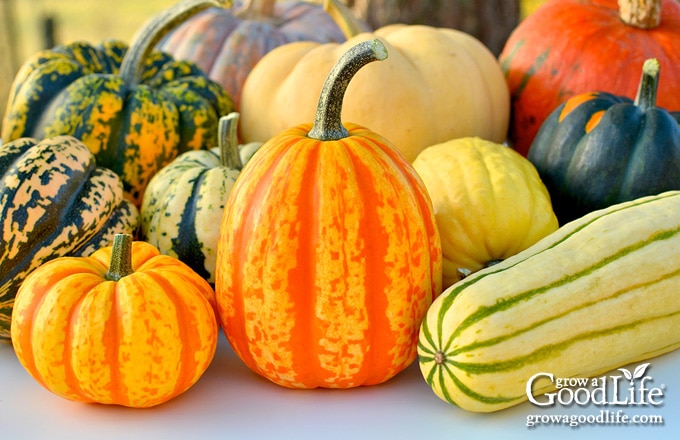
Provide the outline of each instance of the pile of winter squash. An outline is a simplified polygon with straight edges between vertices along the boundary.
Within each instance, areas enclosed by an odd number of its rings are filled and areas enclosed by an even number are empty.
[[[182,0],[150,20],[131,41],[74,42],[37,53],[26,62],[13,82],[0,140],[0,338],[12,343],[20,363],[49,391],[71,400],[149,408],[178,396],[199,380],[214,356],[220,329],[240,359],[254,372],[285,388],[347,388],[384,383],[418,360],[425,380],[440,398],[470,411],[495,411],[524,401],[526,380],[539,370],[563,377],[595,374],[673,350],[680,345],[680,297],[675,290],[680,278],[680,72],[680,5],[677,1],[549,0],[518,25],[498,59],[474,37],[456,30],[395,23],[372,31],[337,0],[319,2],[259,0],[235,7],[218,0]]]

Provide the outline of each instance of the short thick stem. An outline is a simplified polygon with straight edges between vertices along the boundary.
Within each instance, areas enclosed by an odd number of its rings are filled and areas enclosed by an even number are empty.
[[[132,262],[132,249],[133,237],[129,234],[115,234],[113,241],[111,257],[109,268],[105,276],[106,279],[112,281],[117,281],[133,273]]]
[[[226,0],[184,0],[170,7],[152,19],[138,31],[124,57],[120,69],[120,75],[129,86],[133,87],[141,83],[141,79],[144,69],[145,60],[149,57],[160,40],[169,32],[188,18],[207,8],[217,6],[226,7],[230,2]]]
[[[387,56],[387,51],[383,43],[377,39],[362,42],[352,47],[345,53],[341,57],[331,70],[323,86],[319,100],[312,129],[308,132],[308,137],[319,140],[338,140],[347,137],[348,133],[341,120],[342,106],[345,92],[351,80],[360,69],[370,62],[384,60]]]
[[[661,13],[662,11],[661,0],[618,0],[620,17],[623,22],[630,26],[643,29],[652,29],[658,27],[661,21]]]
[[[235,16],[241,19],[251,19],[264,21],[269,20],[275,20],[275,8],[276,0],[246,0],[241,8],[235,12]]]
[[[656,102],[658,87],[658,83],[660,71],[660,65],[657,59],[648,59],[643,63],[642,75],[635,100],[635,104],[643,111],[656,107]]]
[[[233,112],[220,118],[218,128],[218,140],[220,156],[220,162],[223,167],[235,169],[241,169],[243,165],[241,161],[238,149],[238,123],[240,115],[238,112]]]

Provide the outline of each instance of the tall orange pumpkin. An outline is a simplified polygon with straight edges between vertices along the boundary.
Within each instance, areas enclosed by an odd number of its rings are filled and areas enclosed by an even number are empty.
[[[542,124],[552,111],[568,99],[578,94],[602,91],[634,99],[637,91],[640,66],[649,58],[657,58],[664,73],[659,82],[658,105],[668,110],[680,110],[680,37],[680,3],[676,0],[548,0],[517,27],[508,39],[499,59],[510,89],[512,106],[509,139],[515,149],[525,155]]]
[[[408,162],[384,137],[355,124],[340,123],[342,96],[353,74],[367,63],[387,57],[387,51],[379,40],[365,41],[347,51],[329,75],[320,98],[314,124],[304,124],[285,130],[265,143],[243,169],[231,191],[222,222],[216,269],[216,295],[219,315],[225,334],[237,354],[252,370],[282,386],[294,388],[346,388],[385,382],[414,361],[419,324],[434,297],[441,292],[442,253],[431,202],[422,182]]]
[[[215,314],[214,292],[207,282],[179,260],[159,253],[158,249],[146,242],[134,241],[130,234],[117,234],[112,246],[100,248],[88,257],[62,257],[51,260],[34,270],[22,284],[17,295],[12,315],[11,338],[17,357],[26,370],[45,388],[66,399],[83,402],[93,402],[134,407],[151,407],[165,402],[183,393],[199,379],[211,362],[216,350],[218,327]]]

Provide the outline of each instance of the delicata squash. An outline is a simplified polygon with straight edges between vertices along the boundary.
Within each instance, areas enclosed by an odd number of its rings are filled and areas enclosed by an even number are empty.
[[[567,224],[526,250],[495,265],[477,272],[448,288],[433,303],[422,322],[418,349],[420,368],[425,379],[437,396],[464,409],[479,412],[492,412],[527,401],[527,383],[532,376],[545,371],[559,377],[593,377],[625,365],[651,358],[676,349],[680,344],[680,297],[678,290],[680,273],[680,192],[666,192],[658,195],[641,198],[596,211]],[[534,384],[531,394],[537,396],[552,390],[554,385],[547,380]]]

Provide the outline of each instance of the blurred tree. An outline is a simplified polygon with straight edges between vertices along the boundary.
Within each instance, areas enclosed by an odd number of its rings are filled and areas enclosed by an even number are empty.
[[[16,16],[14,6],[14,0],[0,0],[0,129],[2,125],[2,121],[5,109],[5,104],[8,98],[11,83],[19,67],[18,44],[18,35],[15,26]]]
[[[346,3],[357,15],[365,20],[375,29],[391,23],[424,24],[439,27],[446,27],[458,29],[476,37],[486,45],[495,55],[499,54],[509,35],[519,22],[520,18],[520,0],[347,0]]]

